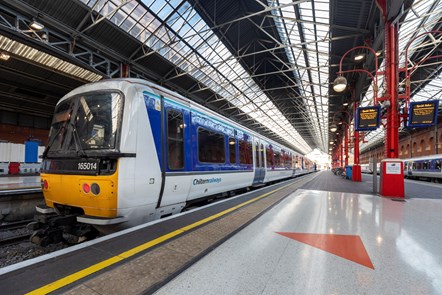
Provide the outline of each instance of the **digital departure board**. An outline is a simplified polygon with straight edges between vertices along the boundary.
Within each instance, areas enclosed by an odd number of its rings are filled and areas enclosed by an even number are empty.
[[[437,99],[432,101],[416,102],[411,102],[410,105],[408,123],[408,127],[424,127],[433,125],[437,124],[438,105],[439,101]]]
[[[355,125],[355,130],[357,131],[361,131],[374,130],[378,128],[380,123],[380,115],[381,111],[380,106],[373,106],[369,107],[361,107],[357,108],[356,114]]]

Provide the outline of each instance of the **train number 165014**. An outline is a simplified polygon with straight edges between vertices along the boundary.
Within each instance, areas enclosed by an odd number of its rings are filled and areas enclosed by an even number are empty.
[[[80,162],[79,164],[78,162],[78,170],[97,170],[97,163],[84,162]]]

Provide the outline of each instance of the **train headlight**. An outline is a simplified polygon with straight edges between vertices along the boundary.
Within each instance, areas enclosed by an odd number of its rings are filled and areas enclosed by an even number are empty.
[[[98,184],[94,183],[91,186],[91,190],[93,194],[98,195],[100,192],[100,186]]]
[[[83,187],[83,190],[86,194],[90,192],[91,189],[89,185],[90,184],[84,183],[82,187]]]

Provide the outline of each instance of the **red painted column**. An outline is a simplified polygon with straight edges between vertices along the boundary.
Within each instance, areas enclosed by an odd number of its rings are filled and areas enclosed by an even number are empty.
[[[130,77],[130,65],[128,64],[121,64],[121,68],[120,75],[121,78],[126,78]]]
[[[352,168],[352,180],[358,182],[362,181],[361,168],[360,164],[359,163],[359,133],[358,131],[354,131],[354,164]],[[354,113],[358,107],[358,103],[356,101],[354,104]]]
[[[345,166],[348,166],[348,139],[349,127],[347,123],[344,130],[345,134],[344,138],[345,144],[344,142],[345,150]]]
[[[343,167],[344,161],[343,156],[344,152],[344,148],[342,143],[342,139],[341,142],[339,146],[340,152],[340,167]]]
[[[386,54],[385,58],[386,66],[385,78],[386,84],[386,96],[390,104],[387,110],[387,118],[385,134],[385,159],[381,161],[380,195],[387,197],[397,197],[404,198],[404,184],[403,163],[398,157],[399,135],[399,123],[398,102],[397,100],[398,96],[397,92],[398,82],[398,25],[386,20],[385,31],[385,48]]]
[[[398,33],[397,24],[393,25],[389,22],[386,23],[386,59],[387,63],[386,72],[386,77],[387,97],[389,97],[390,106],[387,112],[386,140],[385,151],[385,158],[398,158],[399,132],[398,133],[400,120],[397,108],[398,108],[398,94],[397,90],[398,84]]]

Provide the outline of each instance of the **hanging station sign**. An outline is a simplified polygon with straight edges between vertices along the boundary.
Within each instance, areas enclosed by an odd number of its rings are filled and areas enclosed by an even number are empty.
[[[408,123],[408,127],[425,127],[437,124],[437,120],[438,108],[439,100],[432,100],[434,101],[412,102],[410,104]]]
[[[356,112],[355,125],[355,130],[358,131],[365,131],[374,130],[378,128],[380,124],[380,120],[381,110],[380,106],[372,106],[368,107],[361,107],[357,108]]]

